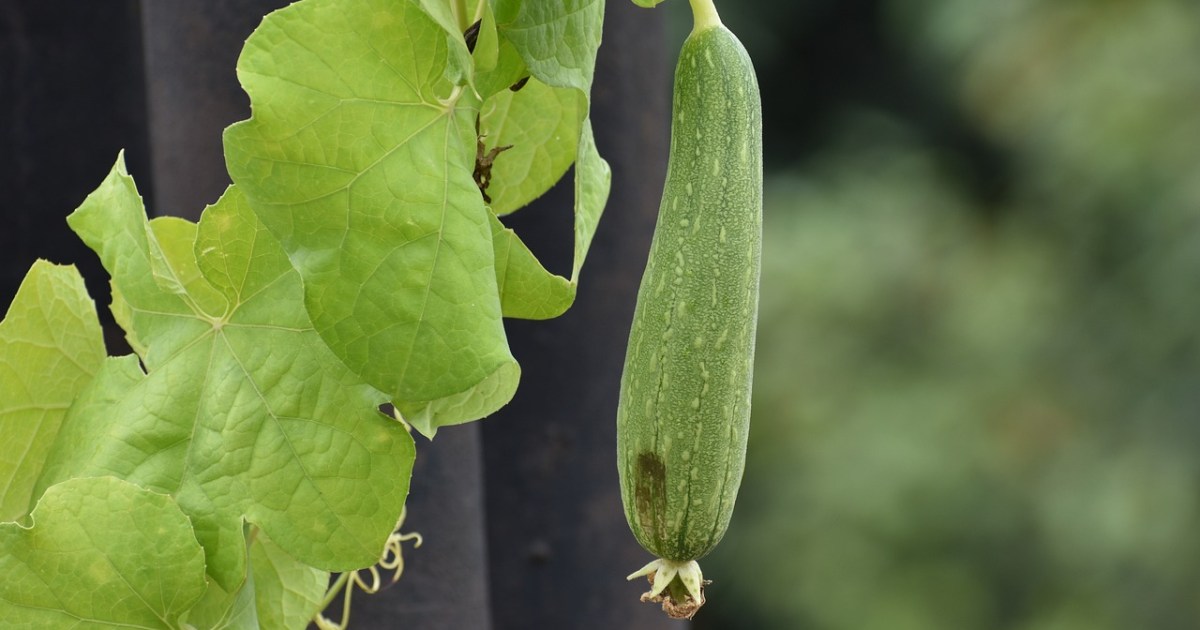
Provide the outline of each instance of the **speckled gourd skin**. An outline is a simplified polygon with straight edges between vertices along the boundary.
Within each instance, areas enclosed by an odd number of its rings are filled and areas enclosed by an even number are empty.
[[[749,421],[759,286],[762,213],[762,150],[760,97],[751,61],[736,36],[719,24],[690,35],[682,49],[675,77],[671,149],[665,187],[648,263],[640,286],[622,380],[618,413],[618,470],[627,521],[642,547],[661,558],[674,561],[695,560],[707,554],[720,541],[728,525],[743,472]]]

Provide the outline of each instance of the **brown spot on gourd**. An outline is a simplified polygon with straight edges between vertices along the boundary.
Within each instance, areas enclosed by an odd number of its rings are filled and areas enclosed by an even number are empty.
[[[634,476],[635,505],[638,522],[642,529],[653,539],[660,539],[666,529],[667,495],[666,468],[658,454],[651,452],[643,452],[638,454],[635,465]]]

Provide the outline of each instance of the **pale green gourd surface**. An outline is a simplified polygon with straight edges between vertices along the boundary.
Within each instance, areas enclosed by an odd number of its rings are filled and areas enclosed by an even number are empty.
[[[671,152],[663,198],[647,267],[640,287],[621,386],[618,414],[618,465],[626,517],[637,539],[647,550],[664,559],[683,562],[703,557],[719,542],[729,522],[743,471],[748,430],[759,282],[762,210],[762,151],[760,97],[751,61],[736,36],[719,24],[690,35],[682,49],[675,76]]]

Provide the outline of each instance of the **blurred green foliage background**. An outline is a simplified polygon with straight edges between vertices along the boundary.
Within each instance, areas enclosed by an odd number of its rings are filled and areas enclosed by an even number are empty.
[[[754,57],[763,91],[768,163],[762,303],[749,460],[736,513],[724,543],[702,564],[714,582],[696,628],[839,630],[1192,630],[1200,627],[1200,4],[1190,0],[727,0],[717,5]],[[686,4],[671,5],[679,38],[691,27]]]

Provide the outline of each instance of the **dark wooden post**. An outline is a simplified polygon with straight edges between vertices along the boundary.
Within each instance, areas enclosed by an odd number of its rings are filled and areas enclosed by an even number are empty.
[[[575,630],[681,628],[654,606],[637,601],[647,583],[626,583],[625,576],[653,559],[637,545],[625,522],[618,491],[615,445],[615,411],[625,347],[635,299],[659,204],[669,142],[670,64],[664,42],[663,11],[640,10],[626,0],[607,2],[604,35],[593,93],[592,115],[598,146],[613,168],[613,190],[583,273],[578,301],[565,316],[548,322],[507,322],[512,348],[523,369],[523,380],[513,403],[483,422],[488,539],[494,624],[497,629],[568,628]],[[570,270],[571,186],[562,186],[512,217],[511,224],[554,271]]]
[[[151,0],[142,3],[146,91],[155,196],[154,214],[181,216],[196,221],[205,205],[215,202],[230,182],[224,163],[221,133],[225,127],[250,116],[249,100],[236,79],[235,66],[244,41],[267,13],[291,3],[286,0],[208,0],[202,3],[183,0]]]

